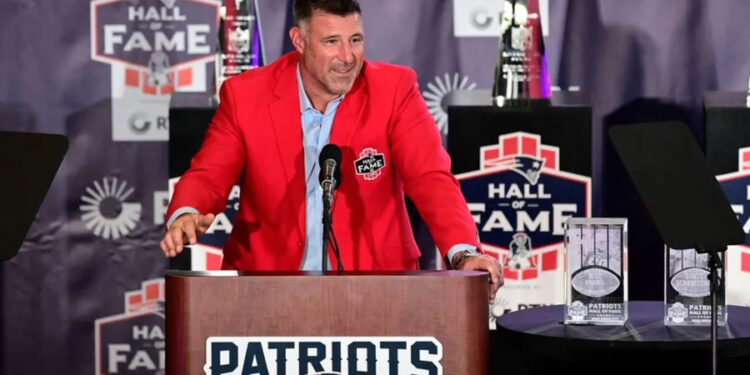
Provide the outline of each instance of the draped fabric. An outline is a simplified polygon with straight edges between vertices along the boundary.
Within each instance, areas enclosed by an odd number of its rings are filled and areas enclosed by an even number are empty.
[[[159,249],[167,197],[168,153],[166,131],[165,114],[170,106],[209,104],[216,32],[216,3],[211,0],[143,0],[83,1],[0,0],[0,129],[65,134],[70,140],[70,149],[17,257],[0,267],[0,373],[15,375],[49,373],[84,374],[100,373],[155,374],[160,366],[157,348],[142,346],[143,337],[159,342],[159,319],[142,324],[148,331],[119,330],[104,318],[150,309],[158,317],[159,281],[167,265]],[[605,138],[607,128],[616,123],[674,119],[687,121],[699,140],[703,139],[702,97],[705,91],[746,91],[750,69],[750,25],[745,21],[750,5],[746,0],[608,0],[588,1],[557,0],[539,3],[548,14],[545,44],[554,96],[572,89],[593,106],[594,216],[629,216],[631,220],[631,299],[661,299],[663,250],[649,220]],[[498,45],[496,37],[454,37],[458,7],[495,8],[491,0],[361,0],[365,27],[367,58],[410,66],[417,71],[421,90],[442,131],[446,131],[446,112],[441,99],[455,89],[490,89]],[[266,58],[271,61],[289,49],[290,1],[259,0]],[[129,41],[135,30],[141,30],[154,48],[156,30],[166,31],[160,45],[168,48],[167,58],[153,52],[146,56],[122,52],[117,61],[102,58],[108,45],[93,35],[109,35],[112,49],[144,48],[143,40]],[[173,85],[157,85],[148,69],[167,62],[181,67],[162,77]],[[169,9],[156,15],[160,20],[148,20],[148,7]],[[106,344],[131,344],[131,352],[113,350]],[[144,6],[143,14],[127,14],[127,6]],[[96,369],[97,359],[115,367]],[[418,237],[429,236],[425,228],[418,226]],[[137,356],[139,347],[150,357]],[[135,59],[143,66],[127,65]],[[179,30],[184,41],[172,35]]]

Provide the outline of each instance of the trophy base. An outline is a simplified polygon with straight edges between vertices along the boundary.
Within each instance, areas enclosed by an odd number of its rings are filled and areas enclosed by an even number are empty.
[[[617,303],[590,303],[584,304],[579,301],[575,301],[570,305],[566,305],[563,324],[568,325],[590,325],[613,326],[622,326],[628,321],[628,306],[627,302]]]
[[[684,305],[679,302],[671,304],[665,304],[664,309],[664,326],[711,326],[712,317],[711,316],[711,305],[702,305],[690,304]],[[727,318],[726,306],[719,303],[717,311],[717,326],[725,326]]]
[[[534,108],[549,107],[551,103],[550,99],[544,98],[522,98],[510,99],[502,97],[495,97],[493,102],[497,107],[508,108]]]

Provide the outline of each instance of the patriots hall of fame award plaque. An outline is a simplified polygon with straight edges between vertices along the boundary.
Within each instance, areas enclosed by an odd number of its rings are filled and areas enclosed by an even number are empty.
[[[680,250],[672,249],[665,245],[665,292],[664,321],[665,325],[711,325],[711,300],[708,258],[708,253],[699,253],[694,249],[686,249]],[[717,294],[717,325],[724,325],[727,317],[725,282],[721,282]],[[725,275],[721,267],[718,271],[721,280],[725,281]],[[724,264],[724,254],[720,253],[720,262]]]
[[[566,221],[565,232],[566,248],[565,288],[566,302],[564,310],[564,324],[620,325],[624,324],[628,316],[627,303],[628,299],[627,278],[627,218],[571,218]]]

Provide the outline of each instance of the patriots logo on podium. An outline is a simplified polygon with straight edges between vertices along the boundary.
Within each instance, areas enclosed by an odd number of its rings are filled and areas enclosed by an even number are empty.
[[[403,337],[393,336],[383,337],[347,336],[343,337],[289,336],[257,337],[241,336],[211,336],[206,340],[204,374],[220,375],[273,374],[338,375],[371,374],[421,374],[442,375],[443,344],[434,337]]]

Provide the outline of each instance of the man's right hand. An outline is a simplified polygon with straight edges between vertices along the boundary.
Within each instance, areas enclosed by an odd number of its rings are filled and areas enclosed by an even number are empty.
[[[173,257],[182,252],[184,246],[188,244],[194,244],[201,235],[209,228],[215,217],[214,214],[203,215],[195,213],[188,213],[180,216],[172,223],[160,244],[162,250],[166,257]]]

